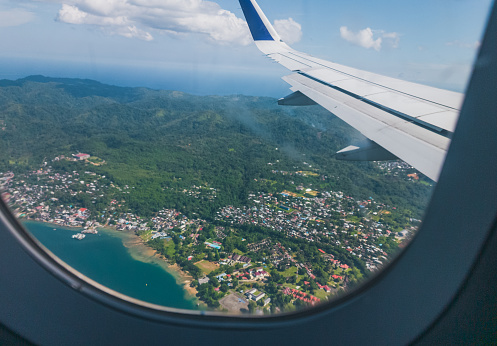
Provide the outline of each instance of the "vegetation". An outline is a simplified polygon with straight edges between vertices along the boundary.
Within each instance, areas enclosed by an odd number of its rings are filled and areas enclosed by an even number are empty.
[[[295,183],[305,182],[317,189],[342,190],[361,199],[371,197],[410,211],[413,217],[420,218],[431,188],[422,183],[412,183],[403,176],[387,176],[373,163],[336,161],[332,154],[362,136],[323,109],[316,107],[279,107],[272,98],[240,96],[197,96],[171,91],[158,91],[141,88],[123,88],[104,85],[94,81],[73,79],[57,79],[34,76],[17,81],[0,81],[0,146],[0,171],[21,171],[38,167],[40,163],[62,154],[68,156],[80,152],[87,153],[107,163],[92,169],[122,186],[127,185],[135,187],[124,197],[131,209],[140,215],[151,215],[161,208],[176,208],[188,216],[197,215],[210,219],[222,205],[243,205],[250,190],[273,193],[292,188],[287,176],[274,174],[273,171],[302,171],[303,175],[291,177]],[[182,192],[194,185],[216,190],[215,197],[194,198]],[[70,171],[74,170],[74,162],[60,161],[55,168]]]

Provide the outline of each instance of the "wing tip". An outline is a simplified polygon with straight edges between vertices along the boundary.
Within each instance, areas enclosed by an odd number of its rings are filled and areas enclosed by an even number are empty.
[[[255,0],[239,0],[241,7],[250,30],[254,41],[274,41],[279,42],[281,40],[276,32],[263,12]]]

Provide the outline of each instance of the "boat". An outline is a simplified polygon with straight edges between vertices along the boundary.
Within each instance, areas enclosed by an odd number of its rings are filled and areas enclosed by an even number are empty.
[[[72,235],[72,238],[74,239],[83,240],[81,239],[85,238],[85,234],[79,233]]]

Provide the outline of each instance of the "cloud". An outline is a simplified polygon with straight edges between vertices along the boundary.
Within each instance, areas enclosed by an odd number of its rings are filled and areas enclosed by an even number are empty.
[[[398,33],[394,32],[388,33],[382,32],[382,38],[386,40],[384,41],[390,44],[392,48],[398,48],[400,40],[400,36]]]
[[[209,41],[221,44],[235,44],[246,45],[251,43],[251,38],[246,22],[231,12],[223,9],[216,2],[201,0],[64,0],[58,0],[63,5],[57,16],[57,21],[77,25],[86,25],[99,27],[112,34],[145,40],[153,40],[153,32],[174,35],[197,34],[206,37]],[[290,28],[297,23],[293,22],[288,25]],[[53,2],[53,0],[43,0],[47,2]]]
[[[479,41],[472,43],[463,42],[456,40],[455,41],[449,42],[446,43],[446,46],[452,46],[460,48],[469,49],[477,49],[481,46],[481,42]]]
[[[274,25],[275,30],[280,36],[283,41],[289,44],[292,44],[300,41],[302,37],[302,28],[300,24],[296,22],[291,18],[284,20],[275,20]]]
[[[345,25],[340,28],[340,34],[343,39],[351,43],[367,49],[373,49],[380,52],[383,43],[387,43],[393,48],[398,48],[400,40],[400,36],[397,32],[392,32],[388,33],[382,30],[373,30],[369,27],[359,31],[360,32],[355,33],[349,30]]]
[[[371,48],[377,51],[381,49],[382,38],[377,38],[376,41],[373,37],[373,31],[369,27],[365,29],[361,30],[357,33],[354,33],[345,26],[341,26],[340,31],[341,37],[347,41],[367,49]]]
[[[33,13],[20,8],[16,8],[5,11],[0,11],[0,27],[8,27],[19,26],[30,22],[34,20],[35,16]]]

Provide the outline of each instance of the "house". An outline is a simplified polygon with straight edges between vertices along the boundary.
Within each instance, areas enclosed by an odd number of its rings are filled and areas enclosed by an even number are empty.
[[[221,282],[222,281],[224,281],[224,277],[228,274],[224,273],[221,273],[223,274],[218,274],[220,275],[216,276],[217,280]]]
[[[78,160],[82,161],[90,158],[90,155],[88,154],[83,153],[79,153],[75,155],[72,155]]]
[[[203,277],[205,278],[201,278],[198,280],[199,284],[200,285],[204,284],[210,281],[209,277]]]
[[[80,208],[77,213],[78,218],[79,217],[82,217],[83,218],[88,216],[88,210],[85,208]]]
[[[249,264],[251,261],[252,260],[248,257],[239,255],[235,253],[234,252],[231,258],[233,261],[242,263]]]
[[[255,272],[254,277],[257,278],[263,278],[269,276],[269,275],[270,274],[265,271],[262,270],[260,271]]]

